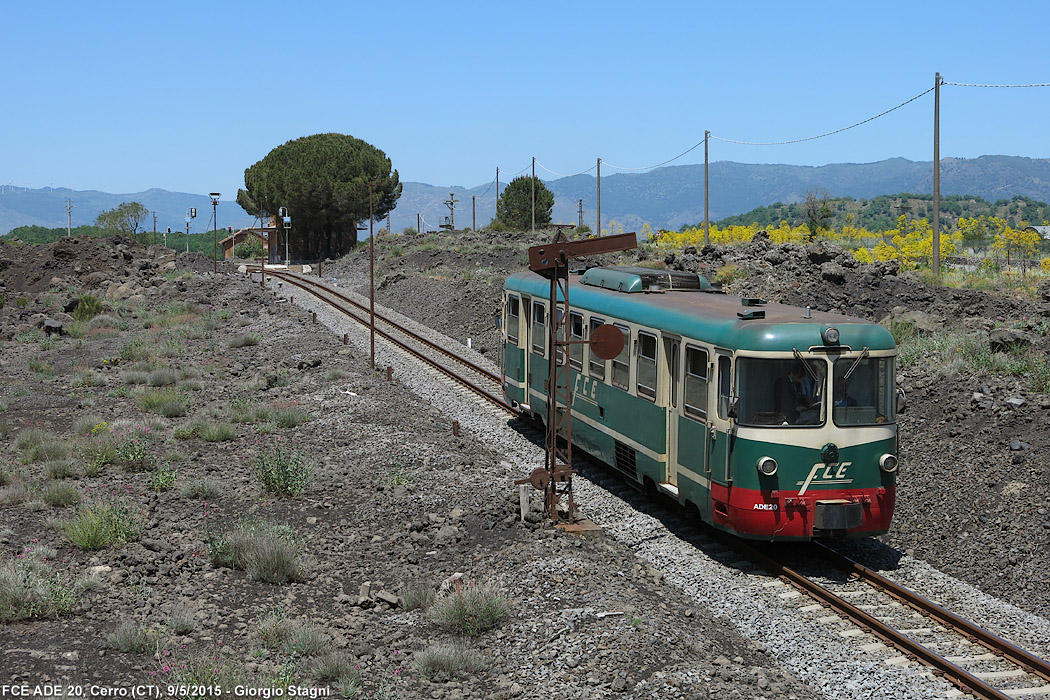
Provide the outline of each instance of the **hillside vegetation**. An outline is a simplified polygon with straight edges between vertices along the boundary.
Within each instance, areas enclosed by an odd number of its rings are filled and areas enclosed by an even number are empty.
[[[933,195],[902,193],[889,195],[882,195],[869,199],[858,199],[851,197],[828,197],[821,200],[829,209],[830,217],[826,223],[828,227],[838,229],[850,225],[874,231],[883,231],[895,228],[900,217],[933,219]],[[1010,227],[1017,228],[1030,224],[1043,225],[1050,221],[1050,205],[1021,195],[992,202],[973,195],[941,196],[941,224],[944,230],[958,228],[960,218],[975,219],[982,216],[1003,219]],[[791,225],[806,224],[807,215],[805,202],[786,204],[778,202],[767,206],[762,206],[740,215],[723,218],[718,223],[721,227],[757,224],[764,227],[777,226],[784,220]],[[684,226],[679,230],[684,230],[690,226]]]

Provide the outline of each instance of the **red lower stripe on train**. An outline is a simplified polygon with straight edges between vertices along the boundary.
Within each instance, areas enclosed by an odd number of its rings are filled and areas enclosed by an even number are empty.
[[[715,525],[746,537],[771,538],[809,538],[813,536],[817,504],[860,503],[862,518],[860,525],[845,530],[848,535],[875,535],[888,531],[895,503],[895,487],[878,487],[866,489],[828,490],[811,491],[799,497],[797,491],[770,492],[712,484],[712,520]]]

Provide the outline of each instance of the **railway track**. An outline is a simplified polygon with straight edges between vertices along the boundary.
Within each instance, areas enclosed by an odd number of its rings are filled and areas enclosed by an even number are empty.
[[[780,560],[739,541],[704,528],[704,538],[713,537],[777,578],[769,583],[784,581],[796,590],[779,594],[784,599],[808,597],[817,602],[798,606],[801,614],[815,615],[820,623],[838,626],[837,634],[847,643],[867,632],[882,641],[860,645],[862,651],[873,653],[890,645],[902,654],[885,660],[888,665],[907,664],[911,659],[926,665],[957,688],[957,696],[969,695],[988,700],[1015,700],[1019,698],[1050,698],[1050,664],[833,550],[817,544],[822,567],[835,569],[836,574],[819,573],[807,575]],[[376,334],[459,383],[487,401],[518,417],[522,414],[499,397],[502,377],[423,337],[386,316],[376,312]],[[268,270],[266,274],[303,290],[368,328],[370,308],[320,281],[292,273]]]
[[[502,398],[502,377],[461,356],[452,350],[429,340],[382,314],[375,313],[376,335],[438,370],[446,376],[496,406],[516,417],[520,417],[521,413]],[[266,274],[283,282],[299,288],[365,327],[371,327],[369,306],[359,302],[340,290],[329,286],[314,278],[284,271],[267,270]],[[248,270],[258,272],[257,266]]]
[[[803,607],[803,611],[813,613],[827,606],[838,614],[820,619],[830,624],[837,624],[843,618],[875,635],[906,655],[888,661],[901,664],[909,657],[925,664],[965,693],[975,697],[999,700],[1033,697],[1050,697],[1050,663],[1023,650],[821,543],[815,543],[821,559],[843,574],[842,578],[827,578],[823,584],[786,565],[783,561],[752,550],[748,555],[819,603]],[[838,633],[846,638],[859,632],[855,626],[849,626]],[[873,650],[882,642],[866,646]]]

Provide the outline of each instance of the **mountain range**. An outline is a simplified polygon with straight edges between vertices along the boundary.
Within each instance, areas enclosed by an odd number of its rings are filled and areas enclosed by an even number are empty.
[[[815,166],[772,164],[747,164],[721,160],[710,164],[710,217],[714,221],[779,202],[787,204],[801,202],[808,192],[825,191],[828,196],[866,198],[905,192],[932,194],[932,162],[894,158],[872,163],[844,163]],[[0,189],[0,236],[21,225],[38,225],[56,229],[67,225],[66,200],[72,200],[72,225],[92,224],[99,213],[127,201],[137,201],[157,215],[157,230],[184,230],[187,208],[196,207],[198,217],[191,222],[191,234],[210,230],[211,200],[205,195],[150,189],[139,193],[117,194],[61,188],[27,189],[3,185]],[[601,177],[603,229],[613,220],[626,231],[639,230],[646,222],[654,229],[677,229],[703,221],[703,165],[661,167],[641,174],[614,174]],[[944,158],[941,167],[941,194],[977,195],[991,201],[1021,195],[1050,202],[1050,160],[1011,156],[982,156],[974,159]],[[455,198],[454,221],[456,228],[486,226],[495,214],[496,190],[494,182],[472,188],[438,186],[405,181],[400,200],[390,219],[393,231],[416,226],[419,214],[427,230],[435,230],[451,212],[445,202]],[[577,175],[544,182],[555,195],[554,223],[578,223],[578,202],[582,200],[584,222],[595,228],[597,179],[591,175]],[[234,201],[221,199],[217,208],[218,226],[238,229],[255,223]],[[152,216],[144,228],[153,230]]]

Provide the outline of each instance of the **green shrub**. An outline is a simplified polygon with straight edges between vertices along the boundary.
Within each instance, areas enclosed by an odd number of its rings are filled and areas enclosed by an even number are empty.
[[[133,620],[124,620],[119,622],[115,630],[106,636],[106,645],[110,648],[125,653],[144,654],[151,650],[157,644],[157,636]]]
[[[308,486],[312,478],[312,469],[306,464],[304,455],[298,451],[283,447],[278,445],[258,452],[251,460],[251,467],[254,475],[266,490],[280,496],[296,496],[301,494]]]
[[[121,348],[119,355],[121,362],[138,362],[150,360],[155,358],[154,345],[144,338],[136,337],[124,343]]]
[[[180,487],[179,495],[184,498],[194,499],[206,501],[212,501],[218,498],[222,495],[223,491],[222,487],[209,479],[201,479],[189,482]]]
[[[78,504],[81,499],[81,493],[77,487],[68,483],[58,483],[50,486],[44,491],[43,500],[48,506],[55,507],[66,507]]]
[[[104,309],[102,302],[97,298],[91,295],[84,295],[79,298],[76,306],[72,314],[75,321],[87,321],[101,314]]]
[[[76,594],[74,588],[68,585],[59,574],[53,572],[48,564],[31,551],[24,551],[21,558],[0,562],[0,622],[53,617],[71,612],[76,606]]]
[[[190,607],[181,603],[172,607],[165,622],[165,626],[175,634],[185,635],[195,631],[198,625],[195,613]]]
[[[51,460],[44,464],[44,470],[48,477],[52,479],[57,480],[72,478],[76,476],[76,470],[72,461],[68,459]]]
[[[84,370],[77,372],[73,382],[73,387],[91,387],[104,386],[106,382],[104,376],[93,370]]]
[[[187,398],[177,391],[172,389],[145,390],[138,398],[138,404],[141,410],[157,414],[168,418],[185,416],[188,412],[189,404]]]
[[[14,444],[15,449],[21,454],[21,459],[24,464],[46,461],[69,459],[71,452],[69,443],[58,438],[55,434],[41,428],[26,428],[16,438]]]
[[[329,638],[317,627],[308,621],[300,620],[295,620],[290,622],[288,631],[281,645],[281,651],[293,657],[316,656],[327,652],[331,646]]]
[[[460,645],[448,644],[438,644],[429,647],[414,655],[412,663],[422,676],[430,680],[442,681],[449,680],[461,675],[475,674],[487,669],[488,663],[484,656],[478,652]]]
[[[233,440],[237,438],[237,434],[236,430],[233,426],[226,423],[218,422],[200,422],[193,425],[194,433],[201,439],[208,442],[217,442]]]
[[[496,627],[510,615],[509,605],[504,597],[488,587],[469,584],[463,588],[437,599],[432,603],[427,612],[427,617],[440,627],[452,633],[467,636],[477,636]]]
[[[176,370],[169,368],[160,368],[148,373],[147,382],[151,387],[158,387],[172,385],[178,382],[180,378],[180,373]]]
[[[138,539],[142,531],[142,525],[138,516],[126,503],[102,500],[95,500],[80,506],[75,517],[61,524],[60,529],[73,544],[84,550],[95,551],[111,547],[116,547]]]
[[[147,488],[158,492],[171,490],[174,486],[177,480],[178,474],[178,469],[166,466],[157,469],[151,473],[147,481]]]
[[[268,420],[275,423],[281,428],[293,428],[310,420],[310,416],[309,412],[295,406],[282,406],[280,407],[275,407],[268,412]]]
[[[253,237],[239,244],[234,247],[234,257],[241,259],[256,259],[262,257],[264,251],[262,243],[259,239]]]
[[[331,683],[351,676],[354,671],[354,664],[345,656],[330,654],[326,654],[316,658],[310,668],[310,674],[318,681],[322,683]]]
[[[40,359],[30,359],[28,363],[28,367],[30,371],[35,373],[39,379],[45,379],[53,376],[54,374],[53,367],[50,362]]]
[[[248,687],[259,688],[269,685],[251,678],[231,660],[223,657],[216,653],[200,653],[202,654],[165,660],[158,671],[163,674],[165,684],[170,684],[185,691],[168,696],[176,700],[199,700],[198,688],[220,687],[227,690],[237,687]]]
[[[303,573],[299,554],[300,548],[293,531],[288,525],[244,519],[231,530],[221,535],[208,535],[207,542],[212,562],[218,565],[246,571],[252,579],[268,583],[281,584],[301,580]]]
[[[428,588],[413,588],[405,591],[402,595],[402,606],[404,610],[409,611],[419,609],[425,610],[432,604],[436,596],[434,591]]]
[[[16,307],[20,309],[25,309],[29,303],[29,299],[26,297],[20,297],[16,298]]]
[[[96,427],[100,430],[104,429],[108,429],[108,423],[100,416],[94,414],[77,417],[73,423],[73,431],[76,435],[85,436],[90,435],[96,432]]]
[[[260,341],[259,335],[250,334],[239,334],[230,339],[227,343],[228,348],[232,349],[237,348],[257,345]]]

